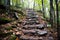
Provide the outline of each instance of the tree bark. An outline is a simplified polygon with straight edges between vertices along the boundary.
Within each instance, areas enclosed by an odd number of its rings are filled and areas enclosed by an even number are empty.
[[[58,36],[58,40],[60,40],[60,30],[59,19],[58,7],[58,0],[55,0],[56,4],[56,8],[57,20],[57,28]]]
[[[54,24],[54,11],[53,4],[53,0],[50,0],[50,22],[52,26],[52,29],[54,27],[53,22]]]
[[[35,0],[34,0],[33,9],[35,8]]]
[[[8,10],[7,10],[9,14],[10,12],[10,0],[7,0],[7,6],[8,4],[7,8],[8,6]]]
[[[44,0],[42,0],[42,5],[43,17],[45,18],[44,6]]]

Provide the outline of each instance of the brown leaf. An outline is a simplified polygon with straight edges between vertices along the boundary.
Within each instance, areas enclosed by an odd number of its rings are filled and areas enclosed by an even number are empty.
[[[16,40],[19,40],[17,36]]]

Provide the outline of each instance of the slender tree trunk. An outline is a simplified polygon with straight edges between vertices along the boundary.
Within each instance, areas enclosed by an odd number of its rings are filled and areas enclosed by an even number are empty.
[[[21,0],[22,8],[24,7],[24,0]],[[21,8],[21,10],[22,10],[22,9]]]
[[[44,6],[44,0],[42,0],[42,5],[43,17],[45,18]]]
[[[7,1],[8,13],[10,13],[10,0],[7,0]]]
[[[34,0],[33,9],[35,8],[35,0]]]
[[[14,6],[18,7],[18,0],[16,0],[16,5]]]
[[[29,3],[30,5],[29,0],[28,1],[28,9],[29,7]]]
[[[52,26],[53,29],[54,17],[54,11],[53,4],[53,0],[50,0],[50,22]]]
[[[3,0],[6,2],[4,2],[5,4],[6,10],[9,14],[10,6],[10,0]]]
[[[8,5],[10,6],[10,0],[6,0],[8,1],[7,4]]]
[[[55,0],[56,4],[56,8],[57,20],[57,28],[58,36],[58,40],[60,40],[60,30],[59,19],[58,7],[58,0]]]

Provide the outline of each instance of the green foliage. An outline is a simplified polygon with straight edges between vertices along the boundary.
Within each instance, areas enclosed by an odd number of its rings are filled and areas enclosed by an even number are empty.
[[[9,40],[15,40],[16,38],[15,34],[14,36],[13,34]]]
[[[6,27],[5,30],[10,30],[14,29],[10,26],[8,27]]]
[[[24,9],[24,8],[28,8],[30,7],[36,9],[36,10],[42,10],[42,0],[32,0],[32,1],[31,0],[10,0],[10,4],[14,10],[16,8],[16,11],[17,9]],[[49,10],[50,11],[50,0],[43,0],[43,3],[44,3],[44,12],[45,12],[45,16],[46,18],[50,18]],[[54,6],[54,9],[56,11],[56,4],[55,4],[55,0],[53,0],[53,6]],[[58,4],[59,4],[58,6],[58,10],[60,11],[60,0]],[[4,3],[5,0],[3,1],[3,0],[1,0],[1,2],[2,4],[6,4]],[[24,15],[21,13],[22,15]],[[34,5],[34,4],[36,4]],[[31,2],[30,1],[31,1]],[[32,3],[32,4],[31,3]],[[31,4],[31,5],[30,4]],[[60,12],[59,13],[60,13]],[[20,15],[20,14],[19,14]]]
[[[0,19],[0,20],[5,21],[11,21],[8,19],[3,17],[1,18]]]
[[[9,18],[0,17],[0,24],[4,24],[12,21],[13,20],[7,19]]]
[[[42,8],[42,0],[34,0],[36,4],[35,9],[41,10]]]
[[[0,34],[1,37],[6,37],[13,34],[13,32],[3,33],[2,31]]]

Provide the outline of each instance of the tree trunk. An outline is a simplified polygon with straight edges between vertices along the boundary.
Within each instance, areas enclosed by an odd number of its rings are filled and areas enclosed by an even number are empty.
[[[55,0],[56,4],[56,8],[57,20],[57,28],[58,36],[58,40],[60,40],[60,30],[59,19],[58,7],[58,0]]]
[[[29,8],[29,3],[30,5],[29,0],[28,1],[28,7],[26,8]]]
[[[35,0],[34,0],[33,9],[35,8]]]
[[[54,25],[53,27],[54,20],[54,11],[53,4],[53,0],[50,0],[50,22],[52,26],[53,29]]]
[[[43,17],[45,18],[44,6],[44,0],[42,0],[42,5]]]
[[[21,0],[22,8],[24,7],[24,0]],[[22,10],[22,9],[21,8],[21,10]]]
[[[6,10],[9,14],[10,6],[10,0],[3,0],[6,2],[4,2],[5,4]]]

